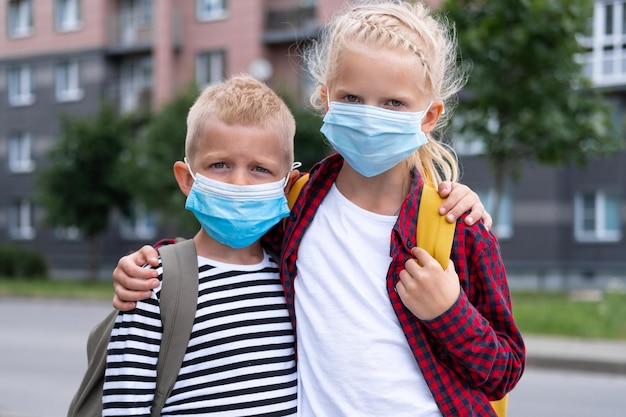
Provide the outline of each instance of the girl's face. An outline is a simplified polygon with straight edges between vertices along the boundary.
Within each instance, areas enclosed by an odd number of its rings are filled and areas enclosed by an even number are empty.
[[[359,104],[364,104],[399,111],[415,112],[425,110],[431,100],[420,90],[415,67],[421,64],[416,56],[409,52],[393,51],[381,49],[364,49],[346,50],[340,57],[336,69],[336,76],[328,86],[325,94],[330,94],[330,101]]]

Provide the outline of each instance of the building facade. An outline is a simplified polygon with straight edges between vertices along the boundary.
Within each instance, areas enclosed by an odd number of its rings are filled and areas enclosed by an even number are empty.
[[[43,209],[35,204],[34,190],[37,171],[46,165],[46,153],[60,132],[59,115],[90,115],[96,113],[104,99],[112,101],[122,113],[142,108],[157,109],[188,85],[195,83],[200,87],[220,81],[230,74],[248,72],[271,84],[280,84],[302,98],[307,93],[308,81],[302,74],[295,44],[316,36],[320,25],[342,3],[328,0],[1,0],[0,5],[0,98],[0,243],[9,243],[37,250],[45,255],[56,276],[85,270],[87,261],[87,245],[74,230],[48,228],[43,223]],[[162,234],[152,216],[140,214],[132,221],[113,213],[110,230],[101,238],[100,255],[105,275],[109,275],[116,258],[151,241]]]
[[[46,152],[59,134],[61,114],[88,115],[97,112],[103,98],[115,102],[121,113],[144,107],[157,109],[192,82],[201,87],[221,80],[229,74],[248,72],[274,86],[280,85],[304,100],[311,86],[301,66],[298,46],[317,35],[321,24],[345,4],[337,0],[0,0],[0,20],[4,28],[0,36],[0,241],[27,247],[44,253],[57,276],[86,269],[87,246],[74,231],[47,228],[42,222],[43,212],[34,202],[35,172],[46,165]],[[624,237],[626,218],[626,151],[613,157],[592,162],[586,169],[572,167],[556,168],[528,166],[518,183],[510,183],[501,204],[495,230],[501,244],[504,259],[511,276],[534,285],[556,286],[605,285],[614,281],[626,282],[626,242]],[[581,40],[587,49],[584,69],[596,87],[606,92],[621,109],[626,82],[626,1],[595,1],[592,37]],[[110,230],[101,238],[100,253],[106,277],[120,256],[164,235],[151,215],[138,215],[132,222],[113,212]],[[493,177],[478,147],[458,146],[464,173],[462,181],[479,192],[487,205],[492,198]]]

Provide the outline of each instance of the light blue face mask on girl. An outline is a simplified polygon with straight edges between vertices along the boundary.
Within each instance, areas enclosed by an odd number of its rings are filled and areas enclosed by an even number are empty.
[[[330,102],[328,111],[323,120],[321,131],[334,148],[347,162],[354,169],[366,178],[378,175],[390,169],[405,159],[423,145],[427,143],[426,135],[422,130],[422,120],[432,103],[423,111],[417,112],[405,112],[389,110],[378,107],[366,105]]]
[[[186,209],[191,211],[207,233],[218,242],[232,248],[242,248],[250,245],[259,239],[269,230],[290,213],[284,189],[288,177],[275,182],[253,185],[237,185],[216,181],[198,174],[194,175],[188,164],[189,171],[195,180],[186,201]]]

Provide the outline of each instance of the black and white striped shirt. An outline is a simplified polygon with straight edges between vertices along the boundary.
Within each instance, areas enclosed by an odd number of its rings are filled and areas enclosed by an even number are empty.
[[[199,257],[199,292],[195,321],[186,354],[176,382],[162,412],[164,416],[218,415],[222,417],[239,416],[290,416],[296,414],[297,382],[293,334],[276,265],[266,254],[264,260],[257,265],[231,265]],[[119,313],[108,347],[107,364],[103,394],[103,416],[150,416],[150,407],[154,396],[156,376],[156,366],[162,333],[159,304],[160,287],[155,289],[150,299],[138,302],[135,310]],[[159,280],[162,276],[162,268],[159,264]]]

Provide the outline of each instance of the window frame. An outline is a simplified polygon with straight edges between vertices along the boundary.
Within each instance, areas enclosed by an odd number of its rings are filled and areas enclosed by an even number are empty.
[[[76,60],[64,60],[56,64],[54,69],[55,85],[55,97],[58,102],[73,102],[81,100],[84,96],[83,90],[80,86],[80,63]]]
[[[226,67],[226,51],[222,49],[216,49],[198,53],[196,57],[196,84],[201,89],[207,86],[222,82],[225,80],[227,72]],[[219,59],[219,64],[216,69],[214,66]]]
[[[35,162],[32,156],[33,142],[32,137],[29,132],[23,131],[19,131],[17,132],[12,132],[8,138],[8,167],[10,172],[15,173],[30,173],[34,171],[35,167]]]
[[[54,27],[57,32],[69,32],[79,30],[82,26],[82,4],[81,0],[55,0]],[[72,16],[72,20],[66,21],[70,12]]]
[[[27,199],[16,199],[9,205],[8,216],[8,226],[9,236],[14,240],[32,240],[35,238],[34,215],[34,207],[31,201]]]
[[[7,86],[8,102],[10,106],[15,107],[27,106],[32,105],[35,101],[36,97],[34,93],[33,80],[33,70],[30,64],[23,63],[9,67],[7,73]]]
[[[622,218],[621,214],[622,200],[620,193],[616,191],[604,189],[597,189],[599,190],[577,192],[574,197],[574,234],[576,242],[587,243],[594,243],[617,242],[622,240]],[[617,226],[616,230],[612,230],[607,227],[607,222],[611,221],[608,217],[609,204],[617,204],[616,216]],[[591,217],[585,207],[585,198],[593,197],[593,212]],[[585,222],[592,221],[594,225],[592,231],[587,228]],[[616,200],[611,203],[610,199]]]
[[[195,11],[196,19],[201,22],[206,22],[225,19],[229,17],[228,0],[196,0],[196,4]]]
[[[512,239],[514,234],[513,200],[513,197],[510,191],[506,189],[500,199],[500,206],[498,210],[498,215],[495,219],[496,223],[492,224],[492,230],[499,240],[505,240]],[[495,197],[495,190],[493,187],[487,188],[481,188],[477,187],[475,191],[478,195],[489,213],[494,214],[493,201]]]
[[[9,0],[7,3],[7,12],[6,16],[7,22],[7,36],[10,38],[21,38],[30,36],[33,31],[33,0]]]
[[[119,225],[119,233],[121,238],[125,240],[154,240],[158,234],[157,215],[155,212],[147,210],[142,204],[137,204],[132,207],[132,217],[123,216],[120,220]]]

